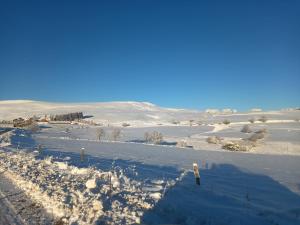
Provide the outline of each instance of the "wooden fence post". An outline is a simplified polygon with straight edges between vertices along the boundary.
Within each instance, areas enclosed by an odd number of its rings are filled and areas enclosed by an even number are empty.
[[[84,149],[85,151],[85,148],[81,148],[80,157],[81,162],[84,162],[85,154]]]
[[[200,185],[200,178],[199,169],[197,163],[193,163],[193,167],[195,179],[197,185]]]
[[[38,146],[38,151],[40,155],[42,152],[42,145],[40,143]]]

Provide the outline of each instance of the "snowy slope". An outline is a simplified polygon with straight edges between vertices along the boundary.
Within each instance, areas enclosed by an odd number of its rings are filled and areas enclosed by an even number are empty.
[[[78,112],[78,111],[82,112],[86,115],[93,116],[88,119],[105,124],[120,125],[124,122],[130,123],[131,126],[172,125],[172,121],[179,121],[185,125],[189,125],[189,120],[199,121],[203,121],[207,123],[219,123],[228,118],[233,123],[246,123],[250,118],[254,118],[258,119],[262,116],[266,116],[270,122],[290,122],[300,118],[300,110],[288,110],[263,112],[225,113],[221,112],[217,113],[208,113],[194,110],[178,109],[165,108],[146,102],[109,102],[87,103],[56,103],[25,100],[12,100],[10,101],[0,101],[0,120],[9,120],[20,117],[32,117],[33,115],[40,116],[65,113]]]
[[[119,123],[131,121],[133,125],[136,124],[154,124],[168,122],[175,118],[188,120],[190,118],[198,117],[200,112],[188,110],[163,108],[147,102],[114,102],[92,103],[52,103],[35,101],[21,100],[17,100],[13,101],[0,101],[0,120],[7,119],[13,119],[19,117],[30,117],[34,115],[41,116],[55,114],[75,112],[79,111],[84,113],[84,115],[89,115],[93,116],[91,119],[97,122],[108,123]]]

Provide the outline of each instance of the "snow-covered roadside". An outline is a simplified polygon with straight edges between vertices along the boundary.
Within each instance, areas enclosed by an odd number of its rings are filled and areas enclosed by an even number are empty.
[[[21,225],[26,224],[18,214],[14,207],[7,198],[7,195],[2,192],[1,187],[0,189],[0,199],[1,203],[0,212],[0,224],[10,224]],[[2,176],[0,180],[2,181]],[[0,183],[0,188],[1,186],[1,181]]]
[[[0,224],[7,225],[24,225],[39,224],[52,225],[53,223],[52,216],[47,213],[46,212],[41,204],[33,201],[25,194],[23,190],[17,187],[11,180],[7,178],[8,171],[4,171],[0,170],[0,215]]]
[[[94,224],[105,221],[105,224],[130,224],[139,223],[145,211],[154,207],[156,202],[160,199],[168,186],[164,181],[154,181],[150,188],[145,189],[142,182],[136,181],[126,176],[121,168],[115,168],[110,171],[105,172],[94,168],[79,168],[74,166],[70,166],[64,162],[55,162],[52,158],[48,158],[41,160],[36,159],[34,154],[21,152],[6,152],[2,151],[0,155],[0,166],[2,170],[8,170],[4,175],[27,194],[31,199],[44,207],[49,214],[53,215],[57,222],[61,220],[69,224],[77,223],[78,224]]]
[[[12,131],[10,130],[6,130],[8,131],[2,131],[0,135],[0,147],[5,147],[10,145],[11,144],[10,140],[12,133]]]

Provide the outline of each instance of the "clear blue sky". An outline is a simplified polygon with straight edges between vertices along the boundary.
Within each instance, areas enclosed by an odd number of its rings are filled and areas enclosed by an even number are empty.
[[[202,109],[210,107],[219,108],[230,107],[243,110],[253,107],[260,107],[270,109],[300,105],[300,0],[290,0],[212,1],[134,0],[80,1],[60,1],[48,0],[27,1],[1,0],[0,5],[0,100],[17,99],[27,99],[68,102],[117,101],[148,101],[163,106]]]

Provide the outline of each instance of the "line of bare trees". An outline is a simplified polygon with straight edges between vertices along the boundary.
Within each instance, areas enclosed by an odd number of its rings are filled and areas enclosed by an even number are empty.
[[[56,115],[52,115],[50,116],[50,120],[55,121],[72,121],[77,120],[85,118],[84,117],[82,112],[73,112],[75,113],[62,114]]]
[[[116,141],[121,137],[121,130],[118,128],[114,128],[111,132],[109,136],[111,140]],[[100,128],[96,129],[96,137],[98,141],[104,140],[103,139],[106,137],[106,133],[104,129],[103,128]]]
[[[163,141],[163,137],[162,133],[161,133],[157,131],[153,131],[152,133],[146,132],[144,135],[145,142],[157,144],[159,144]]]

